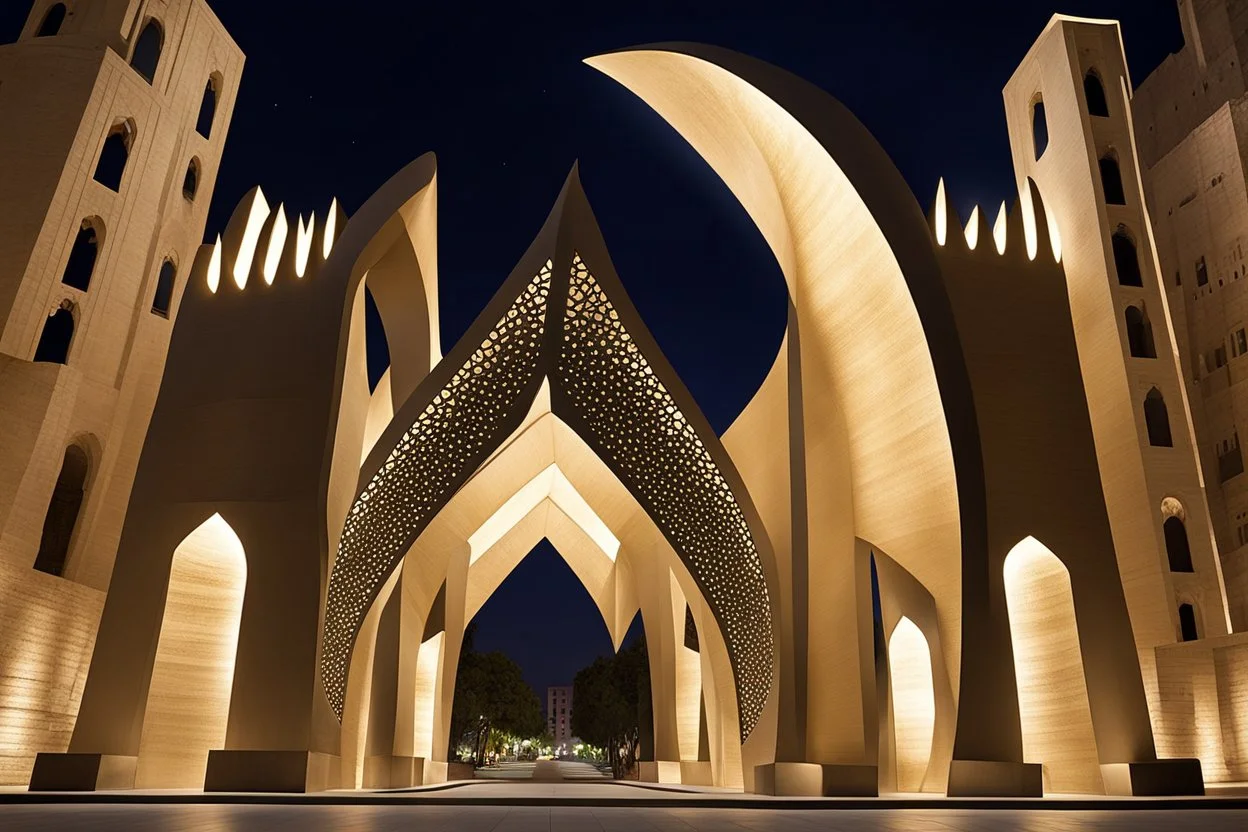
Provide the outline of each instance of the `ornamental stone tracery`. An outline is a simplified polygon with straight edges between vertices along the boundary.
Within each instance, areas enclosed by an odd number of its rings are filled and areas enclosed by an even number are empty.
[[[357,497],[344,525],[328,592],[321,667],[326,696],[341,721],[351,654],[362,622],[382,583],[463,481],[506,439],[504,427],[531,404],[522,395],[536,376],[548,373],[605,463],[638,499],[690,570],[722,628],[736,683],[741,738],[747,738],[759,720],[772,686],[774,653],[770,599],[761,557],[741,504],[705,442],[673,397],[622,321],[620,314],[579,253],[573,253],[566,280],[552,280],[554,265],[549,259],[477,348],[409,426]],[[564,295],[562,332],[545,355],[550,294]]]

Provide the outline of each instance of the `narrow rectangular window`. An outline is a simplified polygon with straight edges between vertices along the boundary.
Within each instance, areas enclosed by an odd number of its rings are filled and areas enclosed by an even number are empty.
[[[1197,286],[1205,286],[1208,282],[1208,276],[1205,258],[1203,256],[1196,262],[1196,270]]]

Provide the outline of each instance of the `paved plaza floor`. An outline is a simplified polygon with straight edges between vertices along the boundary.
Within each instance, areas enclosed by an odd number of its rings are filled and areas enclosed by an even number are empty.
[[[996,832],[1000,830],[1033,830],[1037,832],[1165,832],[1188,829],[1204,832],[1242,832],[1248,828],[1248,810],[1110,811],[883,809],[780,810],[647,807],[518,807],[397,805],[375,806],[249,805],[75,805],[25,806],[0,806],[0,828],[10,832],[22,830],[107,830],[111,832],[341,832],[386,832],[409,829],[424,832],[749,832],[849,832],[884,830],[891,832]]]

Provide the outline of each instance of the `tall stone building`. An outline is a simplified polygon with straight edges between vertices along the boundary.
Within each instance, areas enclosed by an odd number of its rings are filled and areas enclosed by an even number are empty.
[[[1216,539],[1225,575],[1230,616],[1236,630],[1248,628],[1248,484],[1239,437],[1248,437],[1248,286],[1248,182],[1245,177],[1244,154],[1248,147],[1248,4],[1245,0],[1178,0],[1185,46],[1167,59],[1138,88],[1133,103],[1140,167],[1153,223],[1158,260],[1177,339],[1184,380],[1189,395]]]
[[[203,0],[37,0],[17,43],[0,47],[0,161],[0,553],[0,784],[26,781],[37,748],[66,747],[74,721],[141,449],[160,384],[171,333],[189,270],[200,243],[244,62],[242,53]]]
[[[571,726],[571,719],[573,700],[573,686],[552,686],[547,688],[547,702],[546,709],[548,730],[553,738],[553,742],[556,752],[568,752],[572,750],[569,745],[573,737]]]

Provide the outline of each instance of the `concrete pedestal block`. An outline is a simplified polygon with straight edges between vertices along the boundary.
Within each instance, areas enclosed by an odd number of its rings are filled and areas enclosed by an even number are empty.
[[[475,779],[475,768],[472,763],[451,762],[441,764],[445,767],[445,773],[441,782],[471,780]]]
[[[789,762],[755,766],[754,793],[779,796],[878,796],[878,767],[870,765],[843,765]]]
[[[134,788],[138,756],[129,756],[86,753],[39,753],[35,762],[29,786],[30,791],[90,791]]]
[[[994,761],[956,760],[951,761],[947,794],[952,797],[1043,797],[1043,779],[1042,766],[1038,764]]]
[[[303,793],[321,791],[336,787],[339,782],[340,757],[307,751],[245,750],[211,750],[209,754],[204,788],[205,792],[276,792]]]
[[[680,782],[685,785],[708,786],[713,786],[713,772],[709,761],[680,761]]]
[[[1200,759],[1165,759],[1151,761],[1108,764],[1101,764],[1100,769],[1107,794],[1125,796],[1178,796],[1205,795],[1205,790]]]
[[[638,766],[638,778],[640,782],[671,784],[681,784],[681,763],[677,761],[639,761]]]
[[[365,788],[386,789],[408,788],[424,784],[424,758],[388,755],[376,755],[365,759],[363,784]]]

